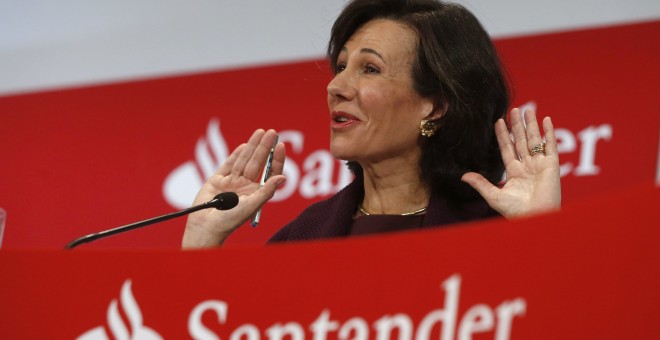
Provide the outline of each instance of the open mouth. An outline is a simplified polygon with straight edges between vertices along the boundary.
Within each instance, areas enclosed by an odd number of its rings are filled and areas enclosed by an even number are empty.
[[[346,113],[342,112],[333,112],[331,116],[331,127],[334,128],[342,128],[347,127],[359,122],[360,120],[356,118],[356,117]]]
[[[350,114],[343,112],[332,112],[331,117],[331,119],[335,122],[339,123],[343,123],[351,121],[360,121],[356,117]]]

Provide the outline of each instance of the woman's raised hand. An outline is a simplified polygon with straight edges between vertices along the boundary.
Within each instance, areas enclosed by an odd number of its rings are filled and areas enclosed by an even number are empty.
[[[498,120],[495,126],[496,133],[507,176],[506,184],[501,188],[493,185],[481,175],[471,172],[463,175],[462,180],[477,190],[490,206],[504,216],[509,218],[560,209],[561,202],[561,194],[559,164],[557,144],[552,123],[548,116],[543,121],[543,130],[545,134],[545,145],[541,135],[534,111],[530,109],[526,110],[524,115],[525,124],[523,123],[519,109],[513,109],[511,113],[511,128],[513,135],[513,142],[503,119]]]
[[[270,178],[266,182],[263,187],[259,188],[259,180],[270,151],[277,138],[277,133],[273,130],[264,131],[260,129],[254,132],[248,142],[237,147],[216,172],[205,182],[195,198],[193,205],[201,204],[211,200],[220,192],[235,192],[239,197],[239,202],[237,206],[229,210],[204,209],[190,214],[187,221],[182,243],[182,248],[190,248],[209,247],[221,245],[230,234],[244,223],[260,209],[263,204],[273,196],[276,190],[286,179],[282,174],[285,157],[285,149],[282,143],[277,144],[274,152]]]

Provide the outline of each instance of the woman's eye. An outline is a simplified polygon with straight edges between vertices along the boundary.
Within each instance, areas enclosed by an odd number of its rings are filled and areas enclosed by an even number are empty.
[[[366,74],[378,74],[380,72],[379,69],[371,65],[367,65],[366,67],[365,65],[365,70],[364,70]]]
[[[366,65],[364,68],[363,72],[366,74],[379,74],[380,70],[376,67],[371,65]],[[335,74],[339,74],[340,73],[346,69],[346,64],[340,63],[335,66]]]

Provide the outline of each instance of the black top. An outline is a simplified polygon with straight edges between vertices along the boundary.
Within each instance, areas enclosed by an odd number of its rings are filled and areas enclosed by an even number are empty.
[[[399,215],[379,215],[373,214],[358,217],[354,219],[349,233],[350,236],[392,232],[397,231],[412,230],[421,228],[423,224],[424,214],[403,216]]]
[[[298,217],[286,225],[270,238],[269,242],[282,242],[350,236],[355,213],[363,197],[363,182],[357,179],[336,194],[326,200],[318,202],[305,209]],[[443,226],[492,217],[500,215],[489,207],[481,196],[471,200],[455,201],[451,202],[441,195],[432,193],[427,208],[426,214],[420,215],[422,219],[421,228]]]

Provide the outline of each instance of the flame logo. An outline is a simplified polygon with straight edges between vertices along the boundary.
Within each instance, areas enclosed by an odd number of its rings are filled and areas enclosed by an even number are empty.
[[[220,130],[220,123],[218,119],[214,118],[208,124],[206,133],[206,137],[200,137],[197,142],[195,148],[195,160],[188,161],[173,170],[166,179],[163,186],[163,193],[167,202],[174,207],[180,209],[190,207],[194,200],[196,194],[202,186],[205,179],[211,176],[218,167],[222,164],[229,154],[227,145],[223,136]]]
[[[127,279],[124,283],[121,290],[120,297],[121,307],[128,320],[129,326],[122,320],[120,313],[117,299],[113,299],[110,304],[107,313],[107,325],[113,338],[120,340],[142,339],[143,340],[162,340],[161,336],[153,330],[143,325],[143,320],[141,311],[133,295],[131,288],[131,280]],[[76,339],[80,340],[105,340],[110,339],[103,326],[99,326],[83,334]]]

